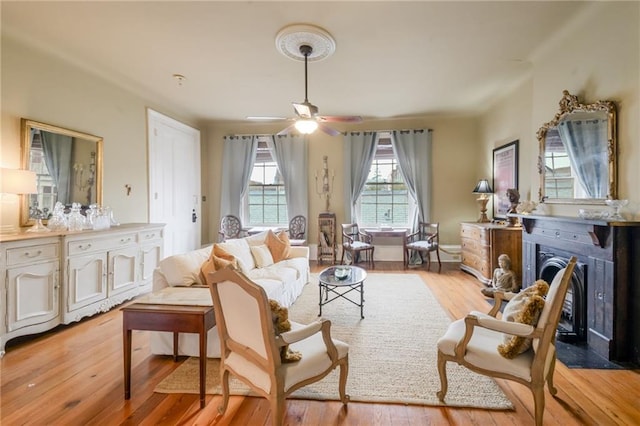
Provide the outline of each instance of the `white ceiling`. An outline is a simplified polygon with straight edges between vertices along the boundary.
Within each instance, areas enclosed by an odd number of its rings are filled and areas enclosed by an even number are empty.
[[[366,119],[419,116],[431,114],[473,113],[525,77],[531,68],[531,58],[553,39],[553,35],[589,4],[573,1],[456,2],[207,2],[203,1],[115,2],[15,2],[1,1],[1,21],[3,33],[37,46],[117,83],[127,89],[198,120],[243,120],[247,116],[267,115],[289,117],[293,115],[291,103],[304,101],[304,63],[286,58],[275,49],[275,36],[281,28],[293,23],[309,23],[322,27],[336,39],[336,52],[325,60],[309,63],[309,99],[326,115],[361,115]],[[181,87],[172,76],[177,73],[187,77]]]

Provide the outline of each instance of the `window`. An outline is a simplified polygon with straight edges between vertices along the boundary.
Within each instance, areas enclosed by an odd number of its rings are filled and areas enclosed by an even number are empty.
[[[285,186],[276,163],[267,145],[267,138],[259,138],[256,158],[251,175],[247,195],[244,201],[248,215],[248,226],[262,226],[285,225],[288,223]]]
[[[574,198],[574,178],[571,173],[571,168],[569,156],[564,146],[556,129],[549,129],[545,143],[545,189],[545,195],[551,198]]]
[[[415,207],[415,203],[409,193],[398,167],[397,160],[392,148],[390,135],[380,136],[375,155],[363,191],[358,200],[359,214],[359,223],[366,226],[389,226],[404,227],[409,226],[410,213]]]

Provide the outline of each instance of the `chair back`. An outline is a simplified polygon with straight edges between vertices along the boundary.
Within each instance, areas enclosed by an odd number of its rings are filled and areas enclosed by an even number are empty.
[[[233,215],[227,215],[222,218],[221,223],[220,232],[224,237],[224,239],[239,238],[242,230],[241,222],[239,218]]]
[[[550,349],[555,350],[555,337],[567,291],[571,281],[577,259],[574,255],[569,261],[566,267],[558,271],[550,284],[548,293],[545,299],[545,304],[540,316],[536,327],[541,333],[540,337],[533,340],[533,348],[536,353],[536,358],[541,359],[542,362],[551,354]]]
[[[306,218],[301,215],[297,215],[292,218],[289,223],[289,237],[292,239],[301,239],[299,240],[305,239],[306,227]]]
[[[426,241],[430,240],[433,245],[438,245],[439,237],[439,223],[419,222],[418,227],[419,236],[419,240]]]
[[[221,346],[221,359],[223,363],[235,353],[241,356],[252,364],[267,373],[272,373],[280,363],[279,351],[275,341],[275,337],[271,313],[268,298],[263,288],[254,283],[239,271],[232,268],[225,268],[208,275],[207,282],[211,291],[216,320]],[[251,371],[251,367],[247,367],[245,371],[236,371],[239,375],[244,375]]]
[[[360,240],[359,228],[358,224],[352,223],[354,224],[342,224],[342,229],[343,245],[349,245],[356,241]]]

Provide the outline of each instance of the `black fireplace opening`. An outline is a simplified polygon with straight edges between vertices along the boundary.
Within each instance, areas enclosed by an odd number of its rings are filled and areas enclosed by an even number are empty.
[[[557,340],[569,343],[577,343],[586,342],[587,338],[587,329],[586,324],[587,320],[586,271],[587,266],[584,263],[578,262],[575,267],[572,275],[570,284],[567,291],[557,331]],[[550,285],[557,273],[568,265],[570,256],[566,256],[540,250],[538,257],[538,262],[539,268],[538,279],[546,280]]]

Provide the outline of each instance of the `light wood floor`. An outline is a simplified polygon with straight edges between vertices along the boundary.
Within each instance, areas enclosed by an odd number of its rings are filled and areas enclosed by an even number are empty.
[[[198,395],[162,394],[152,393],[156,384],[177,366],[170,357],[150,355],[147,332],[134,332],[133,343],[132,400],[123,400],[122,315],[117,308],[109,312],[29,339],[20,338],[9,343],[6,355],[1,360],[1,401],[0,424],[5,425],[139,425],[257,425],[270,424],[270,410],[265,400],[259,398],[233,397],[225,417],[216,416],[220,397],[208,395],[205,410],[199,410]],[[328,402],[293,400],[287,402],[286,424],[295,425],[522,425],[533,424],[533,404],[529,390],[520,385],[505,381],[497,381],[515,406],[515,411],[504,411],[362,403],[351,402],[345,410],[339,402]],[[554,380],[559,390],[557,400],[546,393],[545,425],[640,425],[640,370],[595,370],[569,369],[558,362]],[[442,273],[417,271],[429,287],[452,318],[459,318],[472,309],[486,310],[488,306],[479,292],[480,284],[471,276],[459,271],[457,264],[444,265]],[[376,262],[375,272],[402,272],[401,262]],[[312,269],[317,272],[322,268],[314,265]]]

